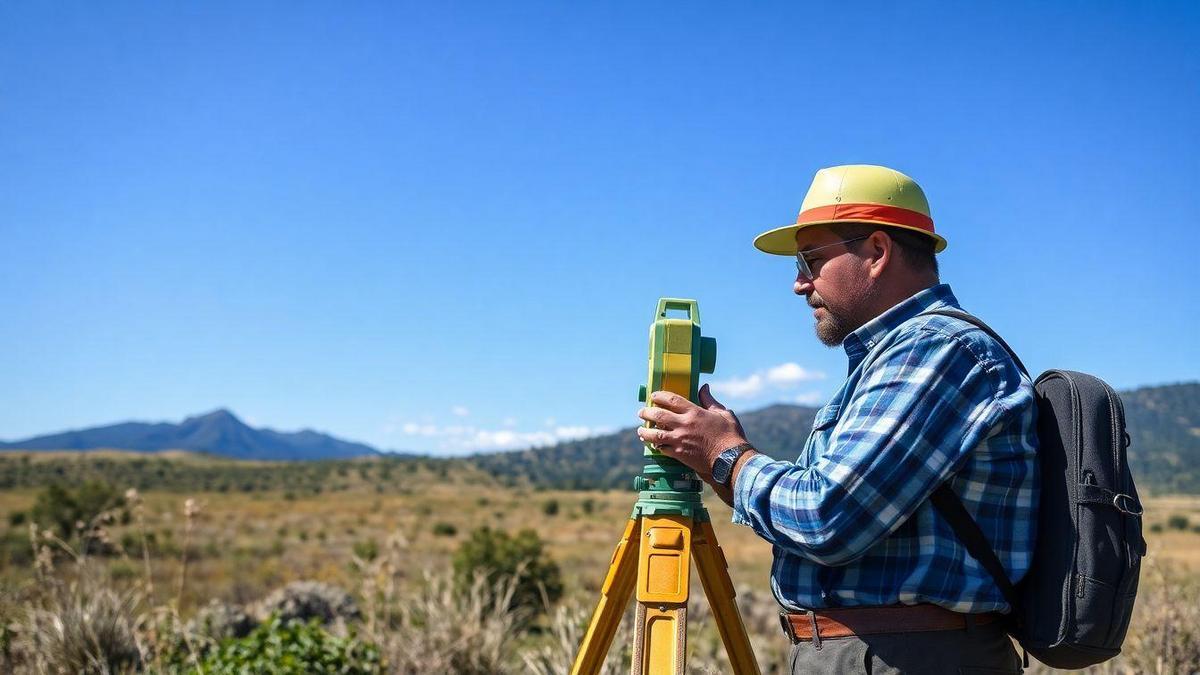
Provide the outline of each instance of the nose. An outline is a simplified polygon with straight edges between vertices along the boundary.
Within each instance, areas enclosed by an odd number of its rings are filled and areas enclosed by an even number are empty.
[[[796,295],[806,296],[814,291],[813,280],[809,279],[801,274],[798,273],[794,283],[793,290]]]

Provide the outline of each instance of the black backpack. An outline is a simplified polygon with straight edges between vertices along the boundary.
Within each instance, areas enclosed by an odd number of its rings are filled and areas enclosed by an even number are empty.
[[[1053,668],[1078,669],[1118,656],[1128,628],[1138,585],[1141,559],[1146,552],[1141,519],[1142,509],[1125,456],[1130,442],[1121,400],[1113,389],[1096,377],[1074,371],[1048,370],[1035,380],[1041,481],[1037,537],[1033,560],[1027,575],[1014,587],[987,539],[947,482],[935,491],[930,499],[971,555],[992,575],[1012,609],[1008,631],[1028,653]],[[953,310],[928,311],[966,321],[987,332],[1007,350],[1022,371],[1029,374],[1019,358],[991,328],[974,316]]]

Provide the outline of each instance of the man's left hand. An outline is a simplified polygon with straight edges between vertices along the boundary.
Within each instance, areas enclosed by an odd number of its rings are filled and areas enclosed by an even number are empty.
[[[638,415],[641,419],[654,423],[657,428],[638,427],[637,434],[643,442],[650,443],[663,454],[676,459],[698,473],[703,480],[711,483],[711,470],[716,458],[723,450],[746,442],[744,432],[736,416],[713,398],[706,383],[698,391],[699,405],[694,404],[685,397],[667,391],[654,391],[649,400],[655,406],[640,409]]]

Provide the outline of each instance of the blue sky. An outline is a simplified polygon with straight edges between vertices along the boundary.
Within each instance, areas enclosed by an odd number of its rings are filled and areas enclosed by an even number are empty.
[[[1187,3],[854,3],[853,7],[714,3],[146,3],[4,3],[0,16],[0,440],[123,420],[170,420],[226,406],[252,423],[287,430],[310,427],[385,448],[444,454],[545,442],[633,425],[650,321],[658,296],[695,297],[720,353],[713,381],[735,411],[782,401],[818,403],[839,384],[846,358],[815,341],[810,312],[791,292],[793,262],[754,251],[753,235],[793,220],[813,173],[824,165],[886,163],[921,182],[949,247],[940,258],[943,274],[966,306],[1000,330],[1034,371],[1058,366],[1093,372],[1121,388],[1200,379],[1196,276],[1191,248],[1200,215],[1200,7]]]

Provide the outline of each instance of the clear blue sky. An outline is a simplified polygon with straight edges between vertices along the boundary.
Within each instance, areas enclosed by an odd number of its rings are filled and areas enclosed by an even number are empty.
[[[778,4],[678,3],[24,3],[0,5],[0,440],[129,419],[165,421],[226,406],[252,423],[287,430],[310,427],[385,448],[440,453],[522,445],[633,425],[653,305],[664,294],[699,298],[705,331],[720,344],[716,382],[735,411],[782,401],[819,402],[837,387],[846,358],[815,341],[810,312],[791,292],[793,262],[754,251],[753,235],[793,220],[814,171],[838,163],[881,163],[903,170],[923,184],[949,248],[940,258],[943,274],[965,305],[998,327],[1033,370],[1062,366],[1099,374],[1120,388],[1200,379],[1196,238],[1200,213],[1200,4],[1079,2]]]

